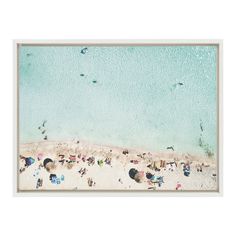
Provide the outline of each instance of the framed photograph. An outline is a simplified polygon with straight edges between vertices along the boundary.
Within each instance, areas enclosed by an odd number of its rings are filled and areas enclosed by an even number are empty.
[[[61,195],[74,194],[116,194],[173,195],[220,195],[222,191],[221,93],[222,73],[222,42],[218,40],[105,40],[63,41],[16,40],[14,43],[15,53],[15,145],[14,168],[15,178],[14,190],[16,194],[57,194]]]

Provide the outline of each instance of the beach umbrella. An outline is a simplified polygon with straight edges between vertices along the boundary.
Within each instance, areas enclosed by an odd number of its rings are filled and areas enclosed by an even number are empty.
[[[46,165],[51,162],[53,162],[52,159],[48,158],[47,158],[43,161],[43,165],[46,169]]]
[[[26,159],[25,157],[25,166],[27,166],[27,167],[31,165],[35,162],[35,159],[31,157],[27,157]]]
[[[50,158],[46,158],[43,162],[43,164],[46,170],[50,172],[52,170],[56,168],[55,164],[54,163]]]
[[[130,178],[134,179],[135,175],[139,172],[134,168],[133,168],[129,170],[129,174]]]

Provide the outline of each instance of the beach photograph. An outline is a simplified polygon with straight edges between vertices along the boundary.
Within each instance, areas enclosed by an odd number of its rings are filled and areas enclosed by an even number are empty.
[[[17,47],[17,83],[18,97],[17,104],[18,122],[17,174],[17,191],[23,191],[132,191],[173,192],[219,192],[219,149],[218,134],[219,130],[218,107],[218,88],[219,44],[140,44],[136,43],[124,44],[41,44],[19,43]]]

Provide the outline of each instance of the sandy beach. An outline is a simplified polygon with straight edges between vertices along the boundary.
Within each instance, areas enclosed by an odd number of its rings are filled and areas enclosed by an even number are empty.
[[[102,146],[80,141],[75,140],[64,142],[51,142],[47,141],[24,144],[20,144],[19,169],[19,191],[36,190],[36,191],[47,190],[139,190],[162,191],[217,191],[217,162],[215,158],[210,158],[190,155],[189,153],[177,153],[172,150],[168,150],[162,153],[152,153],[145,151],[128,149],[124,148]]]

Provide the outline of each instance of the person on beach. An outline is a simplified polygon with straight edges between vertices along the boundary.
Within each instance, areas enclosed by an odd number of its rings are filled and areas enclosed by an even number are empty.
[[[182,186],[178,181],[176,185],[176,190],[179,190]]]
[[[40,186],[41,188],[43,184],[43,179],[39,178],[37,181],[36,188],[37,190]]]
[[[164,183],[163,176],[157,176],[152,174],[148,172],[147,174],[146,172],[146,177],[151,183],[158,184],[158,185],[160,188],[163,183]]]
[[[103,160],[98,160],[97,163],[101,168],[103,165]]]
[[[91,166],[89,165],[94,165],[95,163],[95,159],[92,155],[92,157],[89,157],[87,160],[88,165]]]
[[[137,164],[140,162],[137,160],[130,160],[130,163]]]
[[[128,149],[124,149],[122,153],[125,155],[129,154],[129,153]]]
[[[111,158],[110,157],[106,157],[105,162],[106,164],[111,166]]]
[[[89,187],[95,186],[96,183],[94,182],[92,178],[89,178],[87,179]]]
[[[167,162],[166,168],[167,170],[174,171],[177,166],[176,162],[169,162],[168,164]]]
[[[202,166],[204,166],[204,164],[202,165],[198,164],[197,167],[197,172],[202,172]]]
[[[58,162],[62,164],[60,165],[64,165],[65,159],[61,159],[63,160],[59,160]]]
[[[190,174],[190,164],[186,163],[188,164],[184,164],[183,171],[185,176],[188,177]]]
[[[82,168],[77,172],[81,174],[81,176],[82,178],[84,174],[85,175],[87,173],[87,169],[86,168]]]
[[[160,168],[166,168],[166,161],[162,160],[160,160]]]
[[[86,155],[83,155],[82,157],[82,161],[85,162],[86,160]]]
[[[20,174],[25,171],[25,168],[21,167],[23,168],[20,168],[19,173],[20,171]]]
[[[43,157],[43,154],[42,153],[38,153],[37,157],[38,161],[41,161]]]

